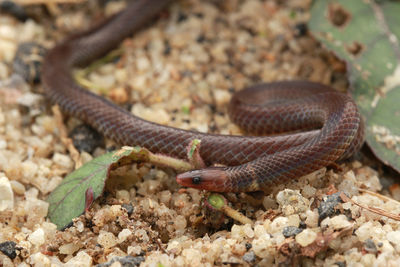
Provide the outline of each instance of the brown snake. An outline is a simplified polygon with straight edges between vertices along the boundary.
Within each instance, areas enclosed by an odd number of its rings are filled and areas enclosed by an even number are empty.
[[[245,130],[258,134],[280,133],[298,131],[292,134],[269,136],[238,136],[209,134],[183,130],[153,123],[134,116],[129,112],[106,100],[83,89],[74,82],[71,73],[73,67],[86,65],[93,60],[102,56],[114,48],[125,38],[137,31],[165,7],[168,1],[156,0],[138,0],[129,5],[124,11],[108,19],[100,25],[87,31],[70,37],[49,51],[43,63],[42,81],[48,98],[59,105],[65,113],[78,117],[121,145],[138,145],[146,148],[155,153],[161,153],[182,159],[187,158],[187,146],[195,139],[201,139],[200,155],[208,166],[218,163],[229,167],[211,167],[179,174],[176,179],[181,185],[214,191],[228,191],[237,192],[263,190],[278,183],[284,183],[291,179],[295,179],[329,165],[338,160],[348,157],[361,147],[363,140],[363,124],[356,106],[350,97],[321,84],[302,81],[291,81],[263,84],[242,90],[233,96],[229,108],[230,117]]]

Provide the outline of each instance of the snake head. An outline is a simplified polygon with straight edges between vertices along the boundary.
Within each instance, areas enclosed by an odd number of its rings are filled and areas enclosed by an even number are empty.
[[[200,189],[217,192],[229,191],[229,188],[226,188],[227,175],[224,168],[218,167],[212,167],[204,169],[190,171],[177,175],[176,180],[182,186]]]

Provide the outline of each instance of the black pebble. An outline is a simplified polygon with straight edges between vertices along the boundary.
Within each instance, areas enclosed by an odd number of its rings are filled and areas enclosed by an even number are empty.
[[[130,204],[122,204],[122,207],[126,209],[129,216],[130,215],[133,213],[133,206]]]
[[[42,62],[45,54],[46,54],[46,49],[42,46],[34,42],[27,42],[19,44],[13,63],[13,68],[16,73],[23,77],[26,82],[31,83],[37,83],[40,81],[41,67]]]
[[[182,22],[186,20],[187,19],[187,15],[183,13],[180,12],[178,15],[177,22]]]
[[[372,239],[368,239],[364,241],[364,246],[365,252],[366,250],[369,254],[370,253],[374,254],[378,252],[377,248],[373,240]]]
[[[165,47],[163,53],[165,55],[169,55],[171,51],[171,47],[169,41],[166,40],[165,43]]]
[[[295,25],[295,30],[294,28],[295,36],[297,37],[301,37],[307,34],[308,30],[307,24],[305,23],[299,23]]]
[[[318,208],[319,218],[319,222],[328,217],[339,214],[341,212],[340,211],[335,209],[336,206],[340,203],[342,203],[342,200],[340,196],[341,192],[338,192],[333,194],[326,197],[325,197],[324,201],[321,202]]]
[[[202,34],[200,35],[196,38],[196,42],[201,43],[203,43],[206,39],[204,35]]]
[[[91,153],[96,149],[94,148],[98,147],[104,146],[104,139],[102,135],[100,134],[95,130],[89,126],[84,124],[83,124],[74,128],[69,134],[70,138],[72,138],[74,146],[80,151],[85,151],[89,153]]]
[[[23,7],[17,4],[12,1],[4,0],[6,1],[0,1],[0,13],[3,13],[8,14],[18,19],[19,20],[24,22],[25,21],[28,19],[28,16]]]
[[[0,243],[0,251],[11,259],[13,260],[17,256],[16,253],[16,243],[12,241],[5,241],[7,242]]]
[[[340,261],[334,263],[339,267],[346,267],[346,262],[338,262]]]
[[[294,226],[287,226],[283,228],[283,232],[282,232],[283,234],[286,238],[297,235],[298,234],[304,230]]]
[[[96,265],[98,266],[96,267],[107,267],[111,266],[114,262],[118,262],[120,263],[122,267],[130,267],[139,266],[141,262],[142,262],[146,259],[142,256],[137,256],[135,257],[131,256],[127,256],[125,257],[116,257],[112,258],[112,260],[108,262]]]

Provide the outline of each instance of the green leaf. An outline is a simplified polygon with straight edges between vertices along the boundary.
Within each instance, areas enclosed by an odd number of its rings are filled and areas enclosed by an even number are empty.
[[[366,141],[378,158],[400,172],[400,68],[400,3],[396,1],[383,1],[341,0],[333,1],[319,0],[314,2],[311,11],[311,18],[309,22],[309,28],[314,36],[326,47],[347,63],[349,80],[351,85],[351,92],[360,109],[363,116],[366,120]]]
[[[105,182],[109,175],[109,171],[123,165],[131,163],[133,159],[129,157],[132,151],[137,152],[138,148],[133,149],[123,149],[105,154],[87,163],[67,176],[62,182],[49,196],[47,201],[50,205],[49,208],[48,217],[52,222],[56,224],[58,229],[63,229],[71,223],[73,218],[80,216],[91,205],[94,200],[102,194],[105,184]]]
[[[170,167],[178,171],[183,172],[192,169],[191,164],[185,161],[164,155],[152,153],[145,148],[137,147],[124,147],[119,150],[105,154],[87,163],[67,176],[62,182],[49,196],[47,201],[50,205],[48,215],[49,220],[56,224],[58,229],[65,229],[72,221],[72,219],[79,216],[88,210],[93,201],[101,195],[104,189],[106,180],[109,176],[110,171],[124,165],[132,164],[134,162],[149,162],[156,165]]]
[[[190,113],[190,107],[188,106],[182,106],[182,108],[181,109],[183,114],[189,115]]]

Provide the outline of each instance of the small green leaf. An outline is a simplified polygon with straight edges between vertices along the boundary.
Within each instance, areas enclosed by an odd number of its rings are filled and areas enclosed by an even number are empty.
[[[296,18],[297,14],[295,10],[291,10],[290,13],[290,18],[292,19]]]
[[[63,229],[71,223],[73,218],[76,218],[88,210],[93,201],[99,197],[103,192],[106,180],[109,176],[109,171],[124,165],[132,164],[134,162],[150,162],[157,165],[170,167],[180,171],[187,171],[191,169],[191,165],[185,161],[160,154],[151,153],[147,149],[139,147],[123,147],[122,149],[105,154],[87,163],[67,176],[62,182],[49,196],[47,201],[50,205],[49,207],[48,218],[57,225],[58,229]]]
[[[363,116],[366,120],[366,141],[376,156],[384,162],[400,172],[400,47],[399,43],[400,37],[400,1],[380,1],[316,0],[313,5],[311,11],[311,18],[309,22],[309,28],[313,35],[326,47],[347,63],[349,80],[351,85],[351,92]]]
[[[119,166],[124,160],[124,164],[128,163],[126,159],[133,150],[120,150],[115,152],[110,152],[92,160],[73,172],[65,178],[62,182],[48,197],[47,202],[50,204],[49,209],[48,216],[51,221],[57,225],[58,229],[62,229],[71,223],[72,219],[81,215],[90,205],[94,200],[102,194],[105,185],[105,181],[108,177],[110,170]]]
[[[191,114],[190,113],[190,107],[186,106],[182,106],[181,110],[183,111],[181,112],[187,115]]]

